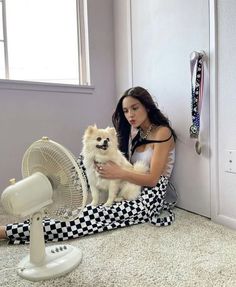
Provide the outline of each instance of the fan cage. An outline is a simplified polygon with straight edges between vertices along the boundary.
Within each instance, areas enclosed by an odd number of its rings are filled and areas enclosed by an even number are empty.
[[[84,173],[83,172],[77,163],[75,156],[67,149],[61,145],[53,141],[46,138],[44,138],[33,143],[26,151],[23,157],[22,164],[22,174],[23,178],[30,176],[36,172],[40,172],[46,176],[51,183],[53,191],[53,198],[52,196],[53,203],[44,208],[44,212],[46,217],[65,220],[71,220],[76,218],[84,207],[86,203],[87,199],[88,188]]]

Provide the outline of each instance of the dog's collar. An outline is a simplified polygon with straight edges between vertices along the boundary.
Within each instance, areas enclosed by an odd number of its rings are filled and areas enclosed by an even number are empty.
[[[95,160],[94,161],[94,162],[97,166],[98,163],[98,165],[103,163]]]

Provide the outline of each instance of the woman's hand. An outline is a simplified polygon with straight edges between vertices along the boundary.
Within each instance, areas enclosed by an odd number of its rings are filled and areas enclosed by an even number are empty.
[[[99,174],[102,178],[109,179],[122,179],[124,175],[125,171],[119,166],[113,162],[111,161],[106,162],[108,163],[102,164],[96,164],[96,169]]]

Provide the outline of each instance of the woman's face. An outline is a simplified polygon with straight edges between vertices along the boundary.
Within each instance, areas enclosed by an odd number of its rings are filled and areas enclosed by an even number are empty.
[[[122,104],[124,114],[127,120],[131,126],[135,128],[145,126],[146,124],[148,125],[150,124],[150,120],[149,122],[147,111],[143,104],[138,100],[132,97],[132,96],[128,96],[124,98]]]

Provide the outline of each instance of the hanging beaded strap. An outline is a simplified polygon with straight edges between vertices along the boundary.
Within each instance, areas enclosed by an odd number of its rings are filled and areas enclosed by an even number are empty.
[[[202,53],[193,52],[190,56],[191,56],[190,64],[191,76],[191,101],[192,99],[191,106],[192,124],[190,127],[190,137],[196,139],[197,139],[195,146],[196,151],[199,155],[201,153],[200,134],[200,118],[202,105],[203,93],[204,71],[204,66],[203,62],[204,54]]]

